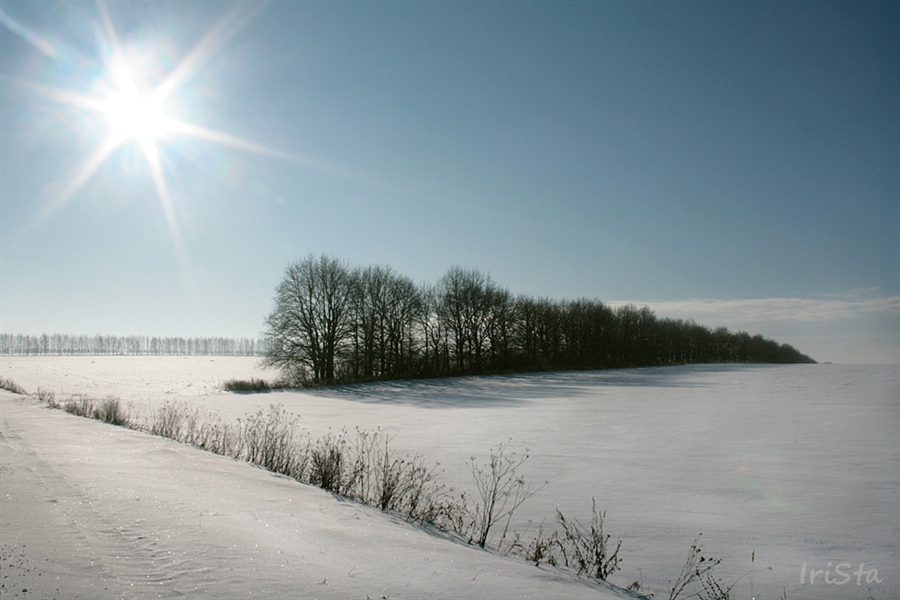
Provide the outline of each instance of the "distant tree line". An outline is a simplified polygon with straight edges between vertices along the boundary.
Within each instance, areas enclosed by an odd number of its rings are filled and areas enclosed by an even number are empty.
[[[733,333],[724,328],[710,329],[690,321],[657,318],[649,308],[630,305],[613,308],[591,299],[559,301],[512,294],[479,271],[453,267],[436,283],[419,285],[387,266],[354,267],[331,256],[311,256],[288,266],[276,290],[275,307],[266,319],[264,364],[282,369],[293,383],[313,385],[395,379],[551,370],[592,369],[726,362],[789,363],[814,361],[788,345],[744,332]]]
[[[230,356],[265,356],[265,340],[248,338],[202,337],[170,337],[91,335],[43,334],[38,336],[14,334],[0,334],[0,355],[207,355]]]

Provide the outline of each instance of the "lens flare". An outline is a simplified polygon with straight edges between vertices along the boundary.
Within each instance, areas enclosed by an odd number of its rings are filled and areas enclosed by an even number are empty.
[[[276,159],[343,178],[360,181],[378,188],[386,188],[382,183],[313,157],[287,151],[199,124],[170,109],[190,105],[192,83],[197,76],[202,75],[206,64],[257,15],[266,3],[237,3],[212,25],[180,60],[171,65],[154,60],[154,55],[132,45],[133,34],[126,43],[120,39],[111,16],[103,3],[98,3],[99,22],[90,24],[99,34],[95,56],[100,58],[95,71],[84,76],[81,84],[72,85],[74,79],[68,78],[68,85],[60,87],[44,82],[1,75],[3,81],[28,89],[63,107],[73,108],[72,123],[105,123],[107,130],[102,132],[90,131],[89,136],[100,138],[97,146],[82,162],[67,181],[54,187],[58,192],[49,197],[32,224],[19,232],[25,237],[68,204],[79,192],[126,143],[135,142],[153,182],[156,195],[162,209],[173,245],[185,265],[189,263],[177,215],[178,197],[168,184],[166,169],[180,154],[178,145],[190,140]],[[72,59],[73,52],[48,51],[40,44],[37,48],[64,70]],[[21,35],[29,29],[17,22],[13,23],[4,13],[0,23]],[[164,39],[154,40],[151,34],[149,47],[167,47]],[[84,118],[85,112],[104,117],[100,121]],[[78,65],[84,63],[84,56],[78,56]],[[29,34],[29,40],[38,39]]]

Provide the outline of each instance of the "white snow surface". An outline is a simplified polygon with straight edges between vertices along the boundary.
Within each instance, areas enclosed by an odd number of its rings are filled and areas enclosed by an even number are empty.
[[[392,435],[394,448],[440,463],[442,481],[458,490],[471,490],[468,458],[485,459],[500,442],[530,456],[519,472],[536,486],[550,482],[518,510],[511,529],[528,535],[553,529],[555,509],[588,523],[592,497],[606,514],[605,530],[622,541],[623,568],[609,580],[620,587],[639,579],[643,590],[665,599],[693,540],[700,532],[705,555],[724,559],[717,571],[724,584],[736,582],[732,598],[900,598],[900,368],[896,365],[716,365],[522,375],[369,384],[314,390],[247,394],[223,393],[221,383],[229,378],[272,377],[251,358],[205,357],[2,357],[0,373],[32,392],[41,386],[58,394],[117,395],[141,415],[168,400],[186,401],[235,419],[275,403],[298,415],[312,438],[342,428],[380,429]],[[4,392],[0,396],[0,515],[3,595],[57,598],[179,597],[410,598],[621,598],[621,591],[574,580],[569,574],[485,552],[258,468],[163,439],[42,408],[37,402]]]

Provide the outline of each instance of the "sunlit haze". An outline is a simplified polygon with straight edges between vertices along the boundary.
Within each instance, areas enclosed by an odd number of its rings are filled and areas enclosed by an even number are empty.
[[[791,344],[821,362],[900,362],[900,8],[896,2],[769,3],[669,2],[389,3],[1,2],[0,7],[0,330],[5,333],[44,333],[257,337],[286,264],[309,255],[329,254],[355,265],[384,264],[418,282],[435,282],[453,265],[479,269],[515,294],[647,304],[658,314],[758,334]]]

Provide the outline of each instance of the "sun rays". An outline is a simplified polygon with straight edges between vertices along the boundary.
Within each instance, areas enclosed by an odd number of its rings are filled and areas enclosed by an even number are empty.
[[[33,131],[58,136],[54,150],[65,144],[63,157],[53,168],[62,175],[46,182],[28,224],[18,229],[12,242],[15,246],[41,235],[51,221],[57,223],[73,202],[91,203],[96,191],[103,190],[97,198],[124,199],[143,196],[155,201],[155,218],[171,246],[183,290],[199,298],[202,269],[194,266],[194,251],[202,247],[202,227],[195,218],[206,202],[187,190],[220,185],[205,167],[212,162],[229,160],[229,153],[249,154],[300,167],[308,171],[417,202],[428,201],[426,195],[321,158],[285,149],[205,123],[207,113],[227,114],[228,107],[235,106],[233,98],[217,96],[207,84],[222,77],[221,53],[261,10],[265,3],[239,3],[229,9],[179,53],[177,31],[156,30],[152,18],[137,28],[123,8],[123,17],[99,2],[93,12],[80,15],[77,29],[92,32],[92,37],[73,41],[71,46],[46,32],[37,33],[3,12],[0,24],[28,43],[41,57],[44,70],[31,70],[27,76],[0,73],[3,82],[48,101],[41,123],[36,122]],[[248,123],[235,121],[233,127],[246,127]]]
[[[51,218],[78,194],[112,156],[125,144],[136,143],[139,148],[159,201],[173,245],[181,258],[187,261],[187,255],[175,208],[175,202],[166,179],[167,147],[193,139],[325,170],[331,170],[323,163],[260,143],[182,119],[169,108],[170,100],[190,93],[185,89],[192,78],[201,73],[207,62],[259,12],[262,3],[239,3],[221,17],[161,81],[152,82],[128,62],[126,45],[121,41],[109,12],[103,4],[98,4],[100,39],[97,44],[102,60],[93,88],[87,93],[81,89],[58,87],[41,82],[4,76],[5,81],[27,88],[64,107],[101,115],[108,129],[92,152],[76,168],[73,175],[60,186],[59,191],[47,200],[30,229]],[[3,24],[34,46],[34,40],[42,40],[38,50],[57,61],[59,53],[25,26],[4,15]],[[86,80],[83,85],[86,90],[91,82]]]

